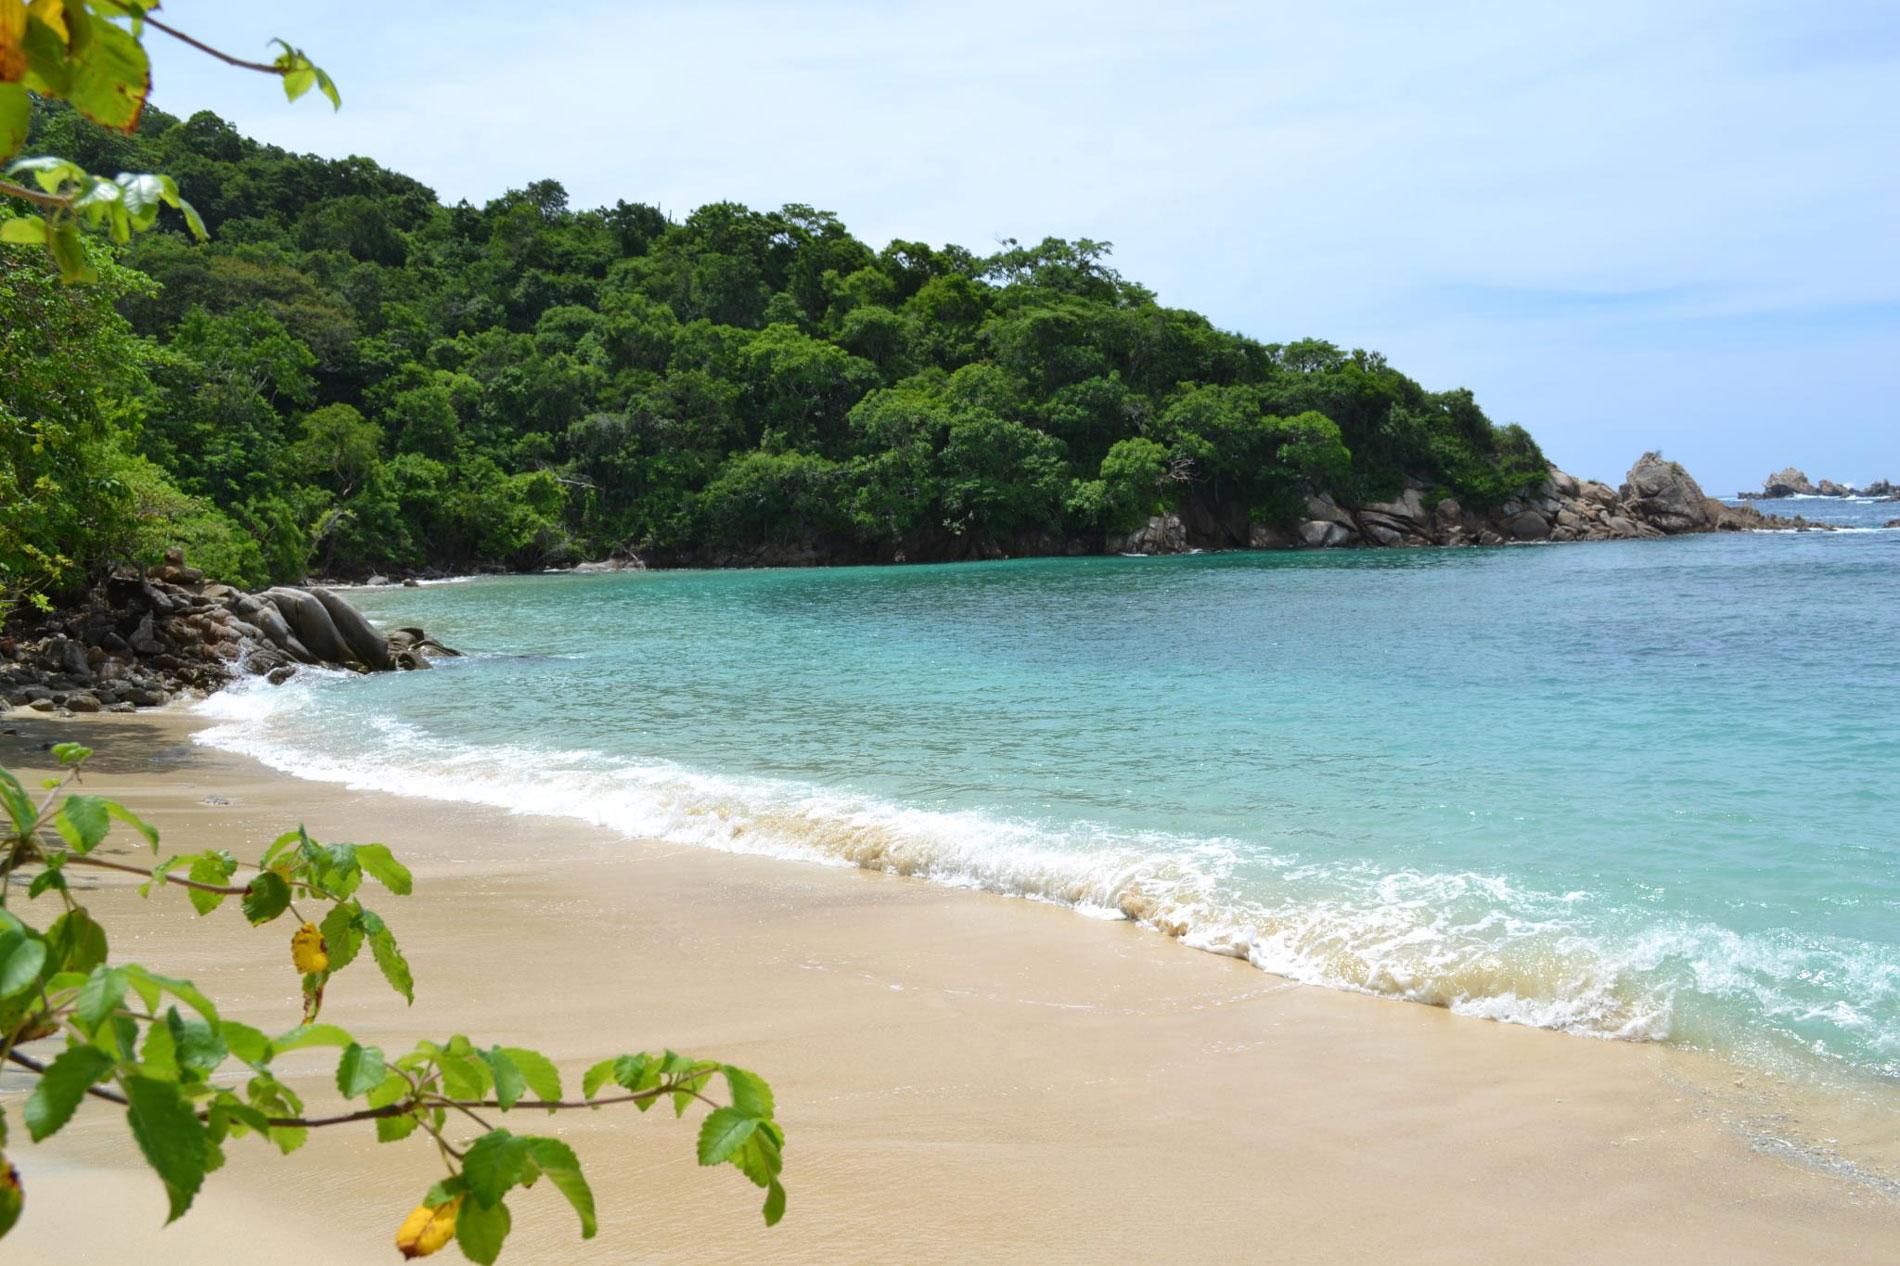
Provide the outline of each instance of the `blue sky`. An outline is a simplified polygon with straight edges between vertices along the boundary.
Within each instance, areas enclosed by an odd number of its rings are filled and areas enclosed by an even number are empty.
[[[711,199],[829,208],[873,245],[897,236],[988,249],[999,237],[1086,236],[1115,242],[1117,265],[1170,302],[1267,341],[1311,335],[1378,350],[1429,387],[1471,386],[1494,419],[1524,423],[1567,470],[1615,481],[1643,449],[1658,447],[1726,494],[1788,463],[1846,482],[1900,476],[1900,3],[1848,0],[1634,3],[1117,3],[841,1],[361,5],[174,1],[167,19],[234,52],[254,52],[279,33],[302,45],[339,80],[346,108],[284,103],[273,87],[154,36],[156,101],[175,114],[211,107],[260,139],[325,155],[365,154],[426,181],[444,198],[480,201],[539,177],[560,179],[576,205],[648,200],[678,216]]]

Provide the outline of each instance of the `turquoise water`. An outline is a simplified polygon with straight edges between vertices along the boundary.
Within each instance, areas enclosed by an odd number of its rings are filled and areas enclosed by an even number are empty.
[[[209,741],[313,778],[581,816],[637,836],[875,866],[1143,919],[1194,944],[1294,977],[1579,1033],[1709,1046],[1757,1062],[1900,1077],[1900,544],[1900,532],[1863,531],[1567,546],[1047,560],[903,568],[520,577],[351,594],[383,623],[419,623],[471,655],[433,672],[245,687],[210,701]],[[1876,524],[1900,506],[1827,506],[1848,522]]]

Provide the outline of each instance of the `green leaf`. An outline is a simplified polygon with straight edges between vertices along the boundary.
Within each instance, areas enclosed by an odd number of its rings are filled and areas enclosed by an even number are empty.
[[[548,1057],[530,1049],[514,1047],[502,1047],[498,1050],[510,1060],[525,1082],[528,1089],[532,1090],[537,1098],[546,1101],[555,1101],[561,1098],[562,1088],[558,1071]]]
[[[150,86],[149,62],[140,41],[126,30],[104,20],[88,23],[92,35],[81,51],[76,47],[70,61],[74,73],[67,99],[80,112],[104,127],[128,133],[135,129]]]
[[[474,1202],[484,1207],[495,1206],[523,1178],[524,1164],[529,1155],[529,1140],[499,1128],[483,1135],[470,1145],[463,1159],[462,1173]]]
[[[394,990],[404,997],[407,1002],[413,1003],[413,980],[409,966],[400,951],[393,935],[382,922],[368,911],[363,911],[364,922],[375,921],[369,937],[372,955],[385,978]]]
[[[474,1099],[483,1097],[490,1083],[491,1074],[486,1063],[475,1058],[461,1057],[444,1053],[438,1056],[436,1062],[443,1075],[444,1086],[453,1098]]]
[[[101,965],[94,968],[76,997],[74,1016],[81,1027],[89,1033],[97,1029],[101,1022],[121,1005],[127,986],[127,978],[122,970]]]
[[[299,828],[283,833],[268,846],[259,863],[260,869],[269,869],[278,858],[288,849],[306,842],[308,838],[303,828]]]
[[[395,895],[409,895],[413,887],[412,877],[408,869],[395,859],[390,849],[383,844],[365,844],[355,846],[355,859],[364,871]]]
[[[530,1157],[576,1211],[580,1221],[582,1239],[593,1238],[597,1229],[594,1198],[581,1170],[578,1159],[570,1147],[560,1140],[544,1137],[535,1137],[528,1140]]]
[[[236,868],[236,861],[227,851],[209,851],[193,857],[187,876],[196,883],[223,886],[227,885]],[[187,896],[200,915],[208,914],[223,902],[227,894],[207,891],[197,888],[187,888]]]
[[[16,777],[6,770],[0,770],[0,802],[4,802],[16,834],[24,835],[33,829],[37,816],[34,804]]]
[[[58,224],[48,246],[65,283],[91,283],[97,281],[97,273],[89,261],[85,246],[77,226],[69,220]]]
[[[723,1065],[722,1071],[727,1081],[732,1100],[732,1106],[749,1115],[770,1119],[774,1113],[774,1102],[772,1092],[764,1080],[752,1072],[730,1065]]]
[[[62,892],[69,891],[62,871],[58,865],[50,861],[47,867],[28,884],[28,899],[35,899],[49,889],[56,889]]]
[[[181,1071],[177,1061],[174,1036],[167,1024],[153,1023],[145,1031],[145,1038],[138,1052],[138,1059],[146,1076],[174,1082],[180,1079]]]
[[[213,1131],[229,1135],[232,1124],[242,1125],[260,1135],[268,1135],[270,1131],[268,1118],[254,1107],[240,1102],[228,1092],[222,1092],[214,1099],[210,1109],[210,1115],[213,1121],[218,1123]]]
[[[776,1225],[783,1217],[786,1205],[786,1192],[782,1185],[775,1179],[770,1182],[763,1210],[764,1223],[769,1227]]]
[[[273,1051],[279,1054],[309,1047],[322,1046],[348,1047],[355,1039],[345,1030],[332,1024],[314,1024],[295,1027],[272,1041]]]
[[[506,1204],[497,1203],[490,1209],[468,1200],[459,1211],[456,1222],[456,1242],[466,1257],[480,1266],[490,1266],[496,1260],[511,1229],[511,1219]]]
[[[0,222],[0,242],[19,245],[42,245],[48,240],[47,224],[38,215],[23,215]],[[6,85],[0,85],[0,93],[4,93]]]
[[[722,1107],[710,1113],[702,1125],[698,1141],[698,1157],[700,1165],[714,1165],[729,1160],[752,1135],[759,1125],[759,1119],[732,1107]]]
[[[363,941],[363,934],[357,919],[358,907],[351,901],[332,906],[319,925],[329,960],[329,971],[333,974],[348,966],[355,959]]]
[[[760,1121],[757,1128],[730,1159],[757,1186],[767,1188],[782,1169],[782,1157],[780,1151],[782,1136],[773,1122]]]
[[[513,1062],[498,1046],[479,1054],[490,1069],[494,1080],[496,1100],[503,1111],[509,1111],[519,1099],[526,1085],[523,1075]]]
[[[386,1074],[383,1052],[377,1047],[352,1043],[342,1051],[336,1074],[336,1083],[339,1091],[346,1099],[367,1093],[382,1083]]]
[[[425,1207],[436,1208],[459,1195],[466,1194],[467,1184],[460,1175],[453,1175],[432,1185],[425,1194],[421,1202]]]
[[[167,1012],[166,1025],[171,1034],[175,1058],[180,1068],[202,1077],[223,1062],[229,1052],[217,1028],[203,1019],[184,1019],[173,1006]]]
[[[205,1130],[175,1084],[132,1075],[121,1081],[129,1103],[127,1115],[132,1133],[142,1153],[164,1183],[170,1202],[169,1224],[188,1210],[206,1174]]]
[[[67,797],[61,804],[54,821],[55,828],[63,839],[79,854],[88,853],[105,838],[109,830],[109,816],[105,801],[99,797],[75,794]]]
[[[11,930],[0,934],[0,1000],[22,992],[36,984],[47,957],[47,943],[18,930]]]
[[[23,1109],[23,1115],[31,1138],[37,1143],[56,1133],[70,1119],[89,1088],[112,1070],[114,1063],[112,1056],[94,1045],[70,1047],[53,1060],[39,1078]]]
[[[612,1057],[598,1062],[586,1070],[583,1076],[582,1086],[584,1098],[593,1099],[600,1087],[615,1079],[615,1072],[618,1061]]]
[[[131,827],[142,835],[155,851],[160,840],[158,831],[118,803],[106,801],[106,810],[113,819]]]
[[[0,159],[10,158],[20,150],[27,139],[31,115],[31,103],[24,85],[17,82],[0,82]],[[2,240],[16,240],[7,237]]]
[[[90,973],[94,967],[104,962],[109,954],[105,930],[81,907],[76,907],[54,920],[47,933],[49,952],[62,969],[80,973]]]
[[[243,913],[254,926],[274,920],[289,907],[292,892],[283,877],[272,871],[262,871],[252,879],[241,902]]]
[[[249,1065],[259,1068],[269,1063],[274,1054],[273,1044],[263,1032],[249,1025],[230,1020],[221,1020],[219,1026],[219,1032],[231,1054]]]
[[[410,1093],[410,1084],[401,1075],[391,1072],[386,1074],[382,1082],[368,1092],[366,1102],[370,1108],[386,1107],[403,1101]],[[411,1113],[406,1115],[377,1118],[375,1124],[379,1142],[396,1141],[405,1138],[419,1127],[419,1119]]]
[[[54,744],[50,750],[56,761],[63,767],[77,767],[93,755],[93,749],[79,743],[67,741]]]
[[[147,990],[162,990],[171,994],[195,1010],[214,1025],[218,1020],[216,1009],[209,999],[189,981],[162,976],[135,964],[126,964],[124,969],[133,988],[149,999],[156,996]],[[148,1006],[155,1005],[148,1000]]]

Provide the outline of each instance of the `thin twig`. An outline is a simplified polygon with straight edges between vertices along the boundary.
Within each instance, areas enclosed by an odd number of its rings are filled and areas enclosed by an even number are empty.
[[[151,16],[148,12],[143,19],[146,24],[186,44],[231,66],[273,75],[283,75],[283,68],[273,65],[245,60],[223,52]]]
[[[48,193],[9,181],[0,180],[0,195],[25,201],[49,208],[65,208],[70,206],[70,199],[60,195]]]
[[[576,1101],[516,1100],[513,1109],[556,1110],[573,1110],[647,1101],[682,1091],[710,1107],[718,1107],[717,1102],[683,1085],[664,1085],[647,1090],[611,1098]],[[274,1128],[314,1128],[407,1115],[432,1104],[405,1100],[389,1105],[319,1118],[293,1117],[267,1117],[267,1124]],[[458,1100],[442,1098],[437,1102],[466,1111],[477,1107],[503,1107],[498,1100]],[[39,1074],[45,1074],[45,1064],[16,1050],[7,1053],[8,1060]],[[95,1086],[87,1088],[88,1095],[124,1106],[128,1100],[116,1092]],[[209,1115],[201,1111],[200,1120]]]
[[[154,874],[151,869],[107,860],[89,855],[67,854],[62,864],[99,867],[153,878]],[[227,896],[242,896],[248,894],[249,888],[210,884],[168,873],[162,877],[166,882],[184,887]]]

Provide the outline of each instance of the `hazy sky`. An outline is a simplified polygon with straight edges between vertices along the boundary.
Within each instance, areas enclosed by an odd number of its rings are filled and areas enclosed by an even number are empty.
[[[1890,0],[1702,3],[1303,3],[788,0],[779,3],[347,4],[172,2],[169,21],[240,53],[281,34],[304,46],[341,84],[340,115],[154,36],[158,104],[179,115],[211,107],[262,140],[327,155],[364,154],[428,182],[444,199],[480,201],[539,177],[560,179],[576,206],[647,200],[677,216],[718,198],[764,207],[802,201],[833,211],[873,246],[898,236],[989,249],[998,238],[1107,238],[1124,273],[1224,326],[1270,341],[1310,335],[1377,349],[1429,387],[1471,386],[1494,420],[1524,423],[1566,469],[1615,481],[1645,447],[1682,460],[1712,492],[1731,493],[1789,462],[1845,482],[1900,475],[1900,4]]]

